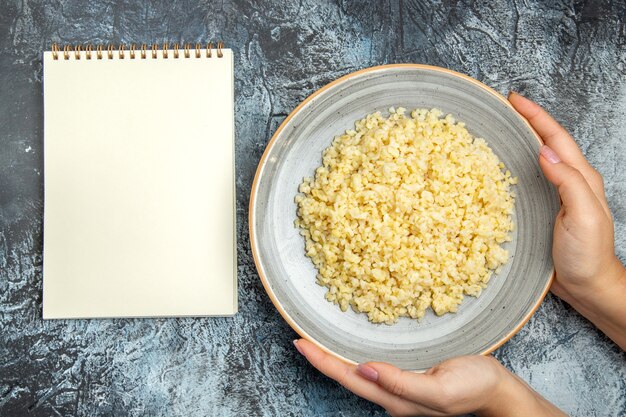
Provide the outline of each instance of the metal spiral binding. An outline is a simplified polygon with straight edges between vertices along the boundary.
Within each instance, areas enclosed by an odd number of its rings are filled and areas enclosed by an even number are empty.
[[[98,44],[94,47],[92,44],[88,44],[83,48],[81,44],[73,45],[64,45],[61,49],[57,43],[53,43],[51,48],[53,60],[57,60],[61,59],[69,61],[72,57],[72,52],[74,60],[80,60],[84,53],[85,60],[90,60],[94,58],[98,60],[107,59],[125,59],[127,55],[129,59],[158,59],[160,51],[160,57],[167,60],[170,56],[168,42],[163,42],[161,50],[156,42],[150,45],[143,43],[138,48],[136,43],[131,43],[128,49],[123,43],[116,47],[112,44],[105,45]],[[194,58],[202,58],[202,46],[199,42],[194,45],[187,43],[182,44],[182,55],[181,52],[181,44],[177,43],[173,43],[173,59],[192,58],[192,48]],[[222,58],[224,45],[222,41],[218,41],[215,49],[217,58]],[[206,45],[205,54],[206,58],[212,58],[213,50],[213,43],[209,41]]]

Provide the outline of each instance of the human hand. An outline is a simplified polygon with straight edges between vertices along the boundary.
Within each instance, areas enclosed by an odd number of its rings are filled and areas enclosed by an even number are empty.
[[[509,416],[546,415],[563,416],[561,412],[535,392],[522,381],[509,372],[496,360],[489,356],[465,356],[446,361],[422,373],[407,372],[385,363],[371,362],[358,365],[350,365],[323,351],[307,340],[301,339],[293,342],[297,349],[316,368],[327,376],[335,380],[352,392],[383,407],[393,416],[413,416],[417,415],[440,416],[456,415],[471,412],[484,416]]]
[[[622,347],[626,348],[626,312],[620,299],[626,295],[626,272],[615,255],[613,221],[606,199],[602,176],[589,164],[571,136],[546,112],[537,104],[515,93],[511,93],[508,100],[520,114],[526,118],[545,143],[540,150],[539,163],[547,179],[557,187],[562,201],[562,205],[555,222],[553,245],[553,258],[557,277],[551,287],[553,293],[566,301],[595,324]]]
[[[604,278],[606,267],[616,263],[614,252],[612,217],[607,204],[601,175],[589,164],[571,136],[547,113],[538,105],[516,93],[510,93],[509,100],[519,113],[525,117],[545,142],[540,151],[540,165],[547,179],[557,187],[562,200],[562,206],[555,223],[553,253],[554,262],[557,273],[556,282],[552,289],[555,294],[560,296],[569,291],[587,290]]]

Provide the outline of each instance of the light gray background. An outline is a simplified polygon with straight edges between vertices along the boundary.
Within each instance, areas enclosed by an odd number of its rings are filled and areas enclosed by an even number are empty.
[[[547,2],[526,0],[481,2],[480,6],[468,1],[328,2],[322,1],[264,2],[242,1],[17,1],[0,0],[0,416],[137,415],[315,415],[344,416],[385,415],[382,409],[358,398],[316,372],[299,357],[290,342],[295,335],[273,308],[256,275],[247,237],[247,205],[250,186],[259,157],[275,128],[297,104],[316,89],[348,72],[382,63],[415,62],[447,67],[470,75],[504,93],[513,88],[540,102],[572,132],[594,166],[605,176],[608,199],[615,217],[617,252],[623,262],[626,258],[626,4],[622,1]],[[222,39],[235,50],[239,272],[240,313],[234,318],[190,319],[41,321],[41,232],[43,205],[41,51],[54,42],[107,42],[202,41]],[[505,365],[572,416],[626,415],[626,355],[565,304],[549,296],[528,324],[495,354]]]

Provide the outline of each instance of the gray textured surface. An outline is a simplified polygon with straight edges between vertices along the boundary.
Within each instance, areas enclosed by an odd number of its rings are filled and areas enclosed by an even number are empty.
[[[0,414],[9,416],[90,415],[384,415],[381,409],[359,399],[316,373],[297,355],[290,342],[294,335],[271,305],[255,273],[247,238],[247,209],[248,193],[257,161],[276,126],[295,105],[320,86],[350,71],[382,63],[417,62],[449,67],[475,77],[503,93],[514,88],[544,104],[575,136],[591,161],[605,176],[610,205],[615,215],[617,250],[623,262],[626,258],[626,173],[623,168],[626,152],[626,6],[623,1],[549,2],[525,0],[483,2],[480,7],[470,2],[296,2],[116,1],[0,1]],[[236,108],[240,313],[233,319],[88,320],[43,322],[41,316],[42,132],[41,51],[53,42],[149,42],[156,40],[204,41],[222,37],[236,52]],[[545,396],[572,415],[626,415],[626,355],[567,306],[550,296],[522,331],[495,353],[498,358]]]

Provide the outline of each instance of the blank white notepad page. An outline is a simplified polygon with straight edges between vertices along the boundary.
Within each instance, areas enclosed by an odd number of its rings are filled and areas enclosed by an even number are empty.
[[[177,59],[170,50],[168,58],[148,56],[120,59],[116,51],[113,58],[86,59],[85,52],[78,61],[72,52],[68,60],[60,53],[55,61],[51,52],[44,52],[44,172],[45,180],[43,290],[43,318],[191,316],[228,315],[236,312],[236,265],[234,233],[234,197],[233,66],[232,51],[224,49],[222,58],[195,55],[185,58],[182,51]]]

